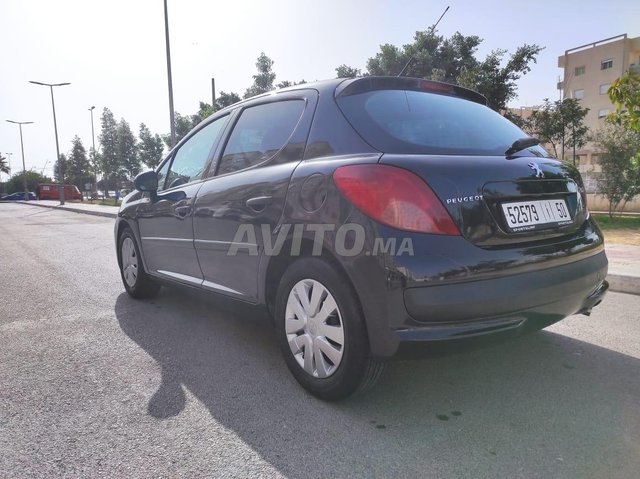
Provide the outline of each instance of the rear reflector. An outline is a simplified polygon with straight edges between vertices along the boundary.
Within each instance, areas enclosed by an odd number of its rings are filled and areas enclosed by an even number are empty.
[[[460,235],[459,231],[447,211],[428,185],[421,178],[407,170],[393,166],[374,164],[342,166],[334,171],[333,180],[342,194],[365,214],[378,222],[397,229],[415,232],[446,235]]]

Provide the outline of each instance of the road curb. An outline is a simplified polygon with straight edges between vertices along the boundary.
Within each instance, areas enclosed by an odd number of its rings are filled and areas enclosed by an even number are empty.
[[[610,291],[638,295],[640,295],[640,276],[635,276],[615,274],[608,274],[606,279],[609,283],[609,287]]]
[[[23,204],[58,210],[90,215],[111,218],[113,219],[117,218],[117,213],[112,213],[104,211],[95,211],[83,209],[68,207],[57,206],[41,204],[35,201],[34,202],[16,201],[15,203]]]

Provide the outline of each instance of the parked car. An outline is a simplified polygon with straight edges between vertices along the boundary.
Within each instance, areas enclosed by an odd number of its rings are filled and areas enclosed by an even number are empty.
[[[25,200],[25,192],[15,192],[17,193],[10,194],[5,196],[1,198],[1,201],[16,201]],[[28,192],[28,200],[34,200],[36,199],[36,195],[32,192]]]
[[[141,173],[135,180],[136,191],[124,198],[115,226],[117,257],[125,290],[135,299],[155,296],[161,285],[180,285],[264,307],[271,313],[286,363],[296,380],[314,395],[327,400],[340,399],[375,382],[387,358],[496,337],[509,337],[540,329],[575,313],[588,314],[605,296],[607,266],[602,233],[589,214],[582,180],[576,168],[550,157],[537,141],[487,106],[483,95],[454,85],[411,78],[369,77],[304,84],[249,99],[221,110],[198,125],[169,154],[155,171]]]
[[[36,191],[38,199],[43,200],[59,200],[59,184],[38,184]],[[66,200],[83,200],[82,192],[74,185],[64,184],[64,194]]]

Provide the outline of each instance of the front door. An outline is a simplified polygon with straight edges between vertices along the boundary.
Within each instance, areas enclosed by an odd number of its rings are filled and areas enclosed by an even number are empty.
[[[228,118],[227,114],[203,126],[188,137],[158,170],[159,182],[158,192],[138,207],[137,216],[143,253],[147,267],[150,273],[179,281],[187,284],[200,285],[203,279],[194,246],[193,227],[193,207],[196,194],[202,186],[203,177]]]

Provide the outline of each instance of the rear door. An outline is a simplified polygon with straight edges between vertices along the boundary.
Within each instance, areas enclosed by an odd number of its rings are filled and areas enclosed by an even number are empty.
[[[318,96],[316,90],[301,90],[268,97],[249,104],[240,111],[215,168],[215,175],[205,183],[198,193],[195,204],[194,229],[195,246],[204,278],[203,288],[251,301],[258,299],[258,266],[264,250],[264,232],[270,239],[281,217],[290,177],[302,158]]]
[[[143,252],[147,266],[152,273],[188,284],[198,285],[202,284],[202,275],[194,248],[193,235],[193,207],[195,196],[202,185],[202,180],[218,141],[228,121],[228,114],[210,122],[191,134],[162,166],[159,170],[159,188],[156,197],[150,196],[147,201],[138,207],[137,215]]]

